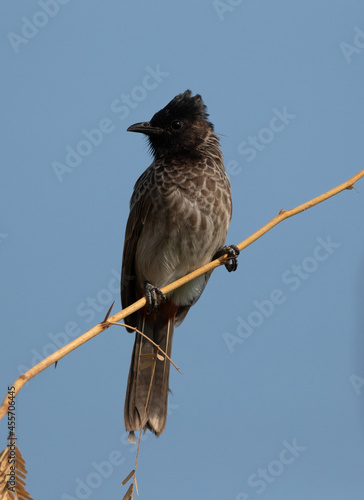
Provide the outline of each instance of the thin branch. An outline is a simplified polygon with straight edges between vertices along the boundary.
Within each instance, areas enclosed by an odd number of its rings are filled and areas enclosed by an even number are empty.
[[[133,487],[134,484],[138,495],[138,491],[136,475],[137,468],[141,443],[141,439],[143,430],[142,423],[145,419],[149,402],[155,371],[157,360],[156,355],[153,360],[153,366],[151,375],[151,379],[149,385],[147,397],[145,406],[143,416],[140,422],[142,427],[140,428],[136,458],[135,467],[123,481],[121,484],[124,485],[133,477],[133,481],[132,485],[128,488],[127,492],[122,500],[132,499]],[[155,343],[154,346],[158,347]],[[144,337],[148,338],[143,334]],[[134,330],[138,331],[137,329]]]
[[[16,396],[20,389],[31,379],[51,365],[91,339],[108,328],[114,323],[119,321],[132,314],[146,305],[146,299],[143,297],[135,303],[112,316],[111,318],[97,325],[79,337],[49,356],[20,376],[14,383],[15,391]],[[279,223],[284,220],[308,209],[328,199],[346,189],[353,189],[354,183],[364,176],[364,169],[347,181],[331,190],[297,207],[287,211],[281,210],[277,216],[259,230],[238,245],[238,249],[242,250],[258,239]],[[224,264],[228,259],[226,255],[221,257],[202,267],[180,279],[162,288],[162,292],[166,294],[178,288],[192,280]],[[0,409],[0,420],[7,412],[7,398],[6,396]]]
[[[151,378],[148,391],[144,412],[141,422],[141,426],[146,416],[148,406],[151,392],[152,385],[155,373],[157,358],[155,358],[152,370]],[[138,445],[134,470],[134,479],[133,481],[137,489],[136,475],[138,463],[139,454],[141,442],[141,438],[143,430],[142,426],[140,430],[139,436]]]

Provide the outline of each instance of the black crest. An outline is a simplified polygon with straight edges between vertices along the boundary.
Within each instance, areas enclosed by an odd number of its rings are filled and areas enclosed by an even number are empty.
[[[202,98],[199,94],[192,96],[191,90],[186,90],[186,91],[176,96],[161,110],[154,115],[150,123],[154,126],[158,126],[160,124],[175,118],[182,119],[180,120],[186,119],[190,121],[200,120],[207,121],[208,116],[207,109],[203,102]],[[213,125],[209,122],[209,123],[213,129]]]
[[[157,112],[149,122],[139,122],[129,127],[127,131],[137,132],[145,134],[148,138],[150,149],[154,157],[158,158],[164,155],[185,156],[197,156],[203,154],[201,147],[212,134],[215,137],[213,124],[207,120],[208,116],[207,110],[200,95],[192,96],[191,90],[187,90],[172,99],[164,108]]]

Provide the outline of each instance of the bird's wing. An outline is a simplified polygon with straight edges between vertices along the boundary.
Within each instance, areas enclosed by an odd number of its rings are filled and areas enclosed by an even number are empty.
[[[152,200],[150,194],[150,189],[154,174],[154,169],[152,164],[139,178],[136,182],[130,204],[130,212],[126,228],[122,265],[121,280],[121,295],[122,307],[124,308],[130,305],[140,298],[140,290],[138,295],[137,285],[138,286],[135,269],[135,256],[138,241],[152,205]],[[132,326],[136,326],[137,320],[137,312],[125,318],[126,323]]]

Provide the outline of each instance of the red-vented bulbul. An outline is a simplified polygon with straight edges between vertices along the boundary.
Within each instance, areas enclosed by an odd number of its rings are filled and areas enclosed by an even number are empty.
[[[121,283],[121,296],[123,309],[145,295],[147,300],[147,306],[126,318],[126,324],[136,327],[157,344],[171,357],[174,327],[182,322],[191,306],[196,303],[206,285],[211,273],[205,274],[164,297],[159,289],[226,253],[231,259],[225,265],[229,271],[236,269],[239,250],[233,245],[228,247],[224,244],[232,213],[230,185],[224,166],[219,141],[200,95],[193,96],[188,90],[173,99],[148,122],[136,123],[127,130],[147,135],[154,161],[136,182],[130,204],[130,213],[127,223],[123,255]],[[136,332],[128,381],[124,412],[126,430],[130,431],[129,440],[135,443],[134,431],[148,428],[158,436],[163,432],[166,424],[170,361],[157,359],[152,383],[153,366],[140,370],[140,366],[148,360],[140,355],[156,353],[156,347]],[[146,406],[150,384],[149,402]]]

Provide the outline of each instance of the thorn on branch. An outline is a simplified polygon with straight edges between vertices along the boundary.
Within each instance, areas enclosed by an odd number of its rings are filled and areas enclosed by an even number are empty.
[[[286,211],[287,210],[281,209],[278,215],[283,215]]]
[[[355,188],[354,184],[353,184],[349,186],[345,189],[351,190],[355,189],[355,190],[358,194],[358,191],[356,187]]]
[[[105,318],[104,319],[100,324],[103,328],[103,330],[104,330],[109,327],[111,323],[107,321],[110,315],[115,302],[115,300],[111,305],[109,309],[106,314]]]
[[[102,323],[108,322],[107,321],[109,317],[115,302],[115,300],[111,305]]]

